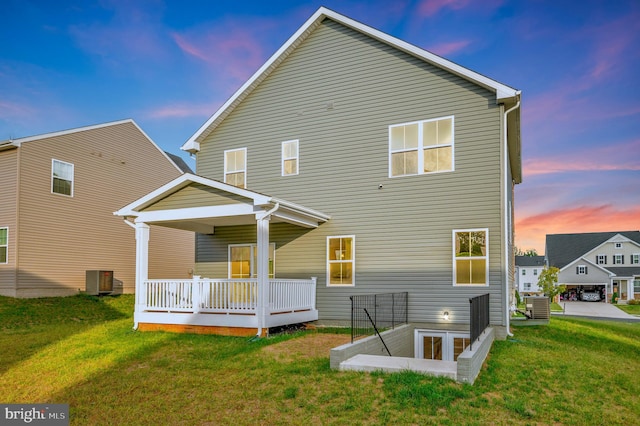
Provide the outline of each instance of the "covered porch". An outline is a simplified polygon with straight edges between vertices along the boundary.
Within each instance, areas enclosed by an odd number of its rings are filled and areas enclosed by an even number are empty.
[[[306,228],[315,228],[330,219],[329,215],[279,199],[192,174],[185,174],[117,211],[115,215],[123,217],[126,223],[135,229],[136,241],[136,298],[133,327],[140,330],[161,330],[234,335],[265,335],[269,328],[317,320],[318,312],[315,305],[316,291],[316,278],[294,279],[270,277],[269,255],[270,241],[269,235],[270,224],[283,222]],[[248,225],[256,225],[255,271],[248,277],[232,278],[230,270],[228,278],[202,277],[196,271],[191,279],[152,279],[148,278],[150,225],[169,227],[215,236],[215,227]]]

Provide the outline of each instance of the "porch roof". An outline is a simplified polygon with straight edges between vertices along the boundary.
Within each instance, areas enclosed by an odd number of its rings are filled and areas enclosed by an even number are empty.
[[[330,219],[329,215],[285,200],[237,187],[190,173],[185,174],[116,211],[114,215],[126,218],[134,218],[135,223],[146,223],[213,235],[215,226],[228,226],[254,224],[257,218],[270,214],[272,223],[284,222],[307,228],[314,228]]]

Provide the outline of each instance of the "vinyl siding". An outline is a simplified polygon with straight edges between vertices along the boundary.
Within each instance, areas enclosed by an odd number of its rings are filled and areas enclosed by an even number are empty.
[[[318,276],[317,304],[321,320],[348,320],[350,313],[349,296],[354,294],[409,291],[409,319],[418,322],[439,322],[444,308],[461,324],[468,322],[469,297],[490,292],[491,296],[491,321],[498,324],[503,322],[504,282],[501,217],[500,142],[500,107],[495,104],[495,95],[478,86],[327,19],[203,141],[197,160],[197,174],[216,179],[223,179],[223,150],[247,147],[247,189],[282,198],[331,215],[332,219],[316,229],[299,231],[297,237],[278,242],[277,226],[272,226],[271,240],[276,242],[276,273],[278,277]],[[389,178],[388,126],[396,124],[454,115],[455,125],[455,172]],[[452,229],[489,228],[490,287],[453,287],[452,282]],[[356,286],[343,288],[326,286],[326,236],[356,235]],[[220,272],[218,265],[226,262],[218,247],[242,239],[255,239],[255,230],[237,228],[222,236],[222,230],[217,227],[215,236],[198,237],[197,252],[198,267],[211,274]],[[280,177],[281,141],[299,139],[299,175]]]
[[[122,123],[23,143],[20,148],[20,255],[18,297],[50,296],[72,294],[85,289],[85,270],[113,270],[116,283],[126,292],[133,292],[135,284],[135,231],[112,213],[123,206],[177,177],[181,174],[152,143],[131,123]],[[193,266],[193,233],[157,228],[151,236],[149,278],[184,278]],[[51,193],[51,158],[74,164],[74,183],[73,198]],[[155,258],[160,253],[163,259]]]
[[[0,295],[9,296],[15,296],[16,272],[16,253],[17,237],[17,213],[16,208],[18,161],[18,149],[12,149],[10,150],[0,151],[0,228],[8,228],[8,263],[4,264],[0,264]]]
[[[241,203],[247,203],[247,198],[212,188],[207,187],[201,184],[194,183],[168,196],[148,207],[143,211],[155,211],[167,209],[172,209],[185,207],[185,202],[190,207],[204,207],[214,205],[229,205]]]

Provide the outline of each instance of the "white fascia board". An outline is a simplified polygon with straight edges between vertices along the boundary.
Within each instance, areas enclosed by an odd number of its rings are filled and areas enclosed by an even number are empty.
[[[258,210],[255,206],[248,204],[233,204],[235,205],[212,206],[197,207],[165,210],[141,212],[136,216],[135,223],[147,223],[199,219],[206,219],[220,217],[238,216],[249,215],[254,215]]]
[[[237,91],[182,145],[181,150],[193,153],[200,150],[199,142],[212,131],[210,127],[249,92],[253,89],[254,85],[271,72],[275,67],[298,43],[302,41],[305,35],[322,22],[325,18],[329,18],[353,29],[437,66],[491,90],[495,91],[497,101],[518,97],[522,92],[452,62],[432,53],[354,20],[324,7],[320,7]]]
[[[155,201],[170,192],[181,188],[182,187],[186,186],[187,182],[192,175],[185,173],[157,189],[138,199],[127,205],[112,214],[119,216],[137,216],[139,213],[135,210],[142,208],[150,203]]]
[[[117,125],[125,123],[131,123],[135,124],[131,118],[122,120],[104,123],[71,129],[59,131],[15,139],[12,141],[19,146],[22,143],[54,137],[60,136],[91,130]]]
[[[332,218],[331,216],[321,212],[300,205],[276,198],[272,198],[272,202],[280,204],[282,209],[286,209],[305,216],[310,217],[319,222],[325,222]]]

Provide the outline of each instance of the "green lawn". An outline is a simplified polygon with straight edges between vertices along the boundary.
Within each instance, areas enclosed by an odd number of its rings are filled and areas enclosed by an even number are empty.
[[[616,304],[615,306],[629,314],[633,315],[640,316],[640,304],[630,305],[626,304],[624,305],[620,304]]]
[[[2,403],[69,403],[72,425],[116,425],[293,424],[394,424],[481,425],[520,424],[627,425],[640,423],[640,324],[553,317],[548,326],[514,327],[514,337],[495,343],[481,375],[473,386],[407,372],[393,375],[333,371],[329,367],[328,349],[319,353],[305,351],[310,342],[323,336],[317,332],[303,332],[253,341],[241,338],[131,331],[133,296],[99,298],[83,296],[51,299],[19,300],[0,297],[0,398]]]

